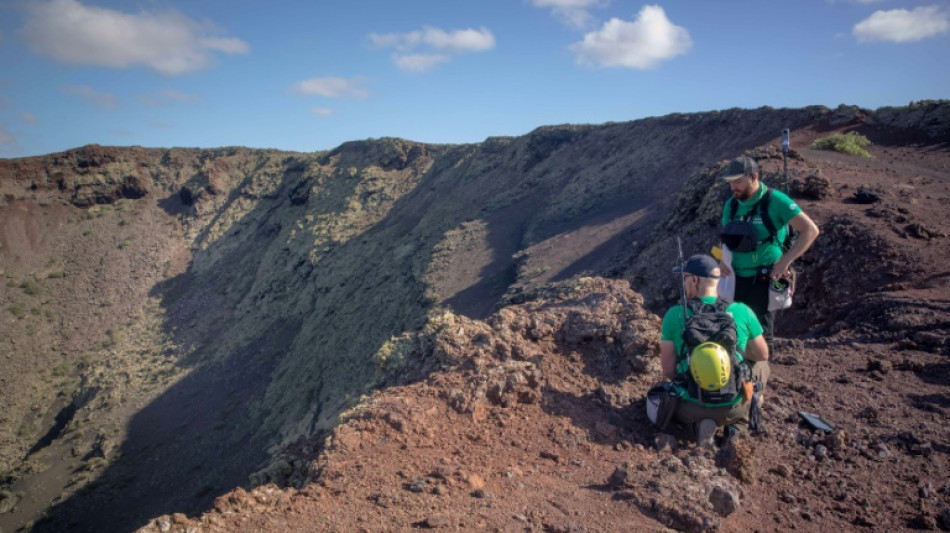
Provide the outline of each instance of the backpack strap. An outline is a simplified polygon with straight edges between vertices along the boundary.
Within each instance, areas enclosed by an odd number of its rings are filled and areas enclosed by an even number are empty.
[[[717,296],[717,298],[714,304],[716,312],[721,313],[726,313],[727,308],[731,305],[731,303],[722,298]]]
[[[769,240],[775,240],[778,232],[774,222],[768,215],[768,211],[772,196],[772,189],[768,189],[762,199],[757,204],[758,209],[762,222],[769,234]]]
[[[705,303],[699,298],[694,298],[688,301],[687,304],[688,313],[684,317],[684,321],[693,315],[706,312],[724,312],[725,307],[728,307],[729,303],[722,299],[717,297],[716,302],[709,304]],[[725,304],[721,310],[719,307],[720,300],[724,304]]]
[[[717,296],[715,302],[707,304],[700,298],[693,298],[687,302],[688,313],[684,318],[684,320],[692,315],[704,312],[710,312],[725,313],[731,302]]]
[[[700,298],[694,298],[686,301],[686,309],[684,312],[683,322],[684,328],[689,317],[701,313],[703,308],[705,305]],[[677,365],[688,356],[688,348],[684,341],[681,345],[680,353],[677,354]]]

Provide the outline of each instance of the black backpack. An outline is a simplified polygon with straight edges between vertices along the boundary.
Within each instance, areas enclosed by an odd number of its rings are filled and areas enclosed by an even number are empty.
[[[776,240],[778,232],[774,222],[767,214],[772,197],[771,187],[756,204],[743,216],[736,221],[736,214],[738,210],[738,200],[734,197],[730,198],[727,207],[727,217],[728,223],[721,229],[720,240],[733,252],[750,252],[755,251],[758,244]],[[757,213],[770,236],[759,241],[752,220]],[[791,247],[794,236],[793,228],[789,227],[784,240],[781,244],[784,253]]]
[[[726,385],[716,391],[702,390],[692,377],[687,364],[685,371],[677,376],[677,380],[687,391],[690,397],[705,405],[734,404],[742,393],[743,385],[750,377],[748,368],[737,348],[737,329],[734,319],[726,310],[730,303],[718,297],[713,304],[706,304],[700,299],[693,299],[686,303],[688,312],[683,333],[683,353],[679,354],[679,361],[688,360],[689,355],[697,345],[708,341],[715,342],[724,348],[729,355],[731,367],[730,377]]]

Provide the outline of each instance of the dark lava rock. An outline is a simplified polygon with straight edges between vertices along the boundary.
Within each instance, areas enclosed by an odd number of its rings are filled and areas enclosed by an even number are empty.
[[[858,188],[855,192],[853,196],[853,201],[860,204],[870,204],[879,202],[881,198],[879,194],[875,192],[865,188]]]
[[[709,499],[714,509],[719,515],[724,517],[728,516],[734,512],[739,508],[739,496],[735,491],[716,486],[710,493]]]

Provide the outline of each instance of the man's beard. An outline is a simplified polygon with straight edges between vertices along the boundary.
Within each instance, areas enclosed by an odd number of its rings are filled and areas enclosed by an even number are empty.
[[[751,198],[752,194],[751,187],[747,187],[740,191],[734,191],[733,194],[736,199],[740,201],[745,201]]]

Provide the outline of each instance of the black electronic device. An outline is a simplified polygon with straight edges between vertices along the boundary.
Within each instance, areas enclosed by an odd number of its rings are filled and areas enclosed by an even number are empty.
[[[814,429],[830,432],[834,430],[834,426],[829,423],[819,416],[814,414],[802,411],[799,411],[798,414],[802,419]]]

